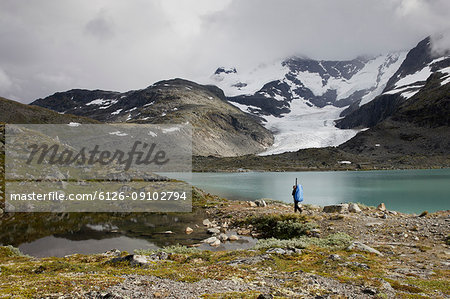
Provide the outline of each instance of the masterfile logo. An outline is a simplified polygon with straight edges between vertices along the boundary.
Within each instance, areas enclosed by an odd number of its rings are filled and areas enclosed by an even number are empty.
[[[188,124],[181,125],[101,124],[72,124],[66,125],[5,125],[5,162],[6,210],[21,212],[51,211],[134,212],[165,211],[191,211],[191,187],[186,183],[170,179],[167,173],[176,172],[190,173],[192,169],[192,127]],[[166,176],[157,174],[166,172]]]

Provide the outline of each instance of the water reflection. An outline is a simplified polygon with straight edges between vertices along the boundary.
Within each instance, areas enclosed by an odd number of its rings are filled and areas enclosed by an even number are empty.
[[[23,253],[39,257],[48,256],[62,256],[77,253],[87,254],[94,253],[100,253],[114,248],[131,252],[135,249],[153,249],[176,244],[189,245],[198,243],[209,236],[202,222],[207,216],[202,209],[194,209],[192,213],[151,214],[147,213],[37,213],[20,213],[8,214],[0,220],[1,227],[0,234],[0,244],[5,245],[12,245],[20,248]],[[205,244],[200,248],[212,250],[235,249],[252,246],[255,242],[250,238],[244,238],[241,242],[233,243],[227,243],[217,248],[213,248]],[[184,230],[188,226],[194,229],[193,233],[187,235]]]

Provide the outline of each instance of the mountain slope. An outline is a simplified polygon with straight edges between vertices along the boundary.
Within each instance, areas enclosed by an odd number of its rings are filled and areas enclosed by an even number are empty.
[[[443,86],[450,81],[450,55],[447,53],[440,57],[433,57],[431,48],[430,39],[426,38],[410,51],[402,64],[395,74],[390,78],[383,93],[368,104],[355,108],[342,119],[337,121],[337,127],[344,129],[372,127],[395,113],[403,103],[423,89],[428,79],[435,73],[434,80],[439,80]]]
[[[380,121],[373,127],[365,131],[360,133],[346,143],[342,144],[339,148],[347,152],[361,155],[382,156],[386,158],[401,155],[448,155],[450,148],[450,83],[442,84],[444,75],[438,72],[429,77],[424,87],[412,97],[395,106],[391,115]]]
[[[61,114],[51,110],[40,107],[26,105],[0,97],[0,122],[4,123],[19,124],[61,124],[73,122],[84,123],[99,123],[98,121],[84,117],[67,114]]]
[[[184,123],[188,122],[194,127],[193,138],[193,152],[197,155],[232,156],[255,153],[259,153],[272,144],[273,140],[272,135],[269,131],[260,125],[259,119],[241,111],[227,102],[223,93],[220,89],[214,86],[206,86],[180,79],[160,81],[144,89],[122,93],[96,90],[73,90],[58,93],[43,99],[36,100],[31,104],[48,108],[63,113],[69,113],[86,116],[105,122],[165,123]]]

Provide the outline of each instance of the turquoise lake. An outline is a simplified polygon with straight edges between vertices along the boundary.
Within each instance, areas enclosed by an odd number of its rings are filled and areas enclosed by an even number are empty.
[[[164,174],[171,177],[183,179],[208,192],[226,198],[234,200],[253,200],[265,198],[287,202],[292,202],[291,191],[296,177],[304,189],[304,204],[327,205],[345,202],[357,202],[372,206],[376,206],[383,201],[388,209],[408,213],[420,213],[425,210],[430,212],[450,209],[450,169],[439,169],[437,170],[408,170],[374,171],[320,172],[254,172],[232,173],[193,173],[192,176],[188,174]]]

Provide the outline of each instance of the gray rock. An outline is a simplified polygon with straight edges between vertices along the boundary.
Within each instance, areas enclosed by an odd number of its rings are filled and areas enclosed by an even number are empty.
[[[210,244],[216,241],[217,239],[218,241],[217,237],[212,237],[208,238],[200,242]]]
[[[341,260],[341,256],[337,254],[333,254],[329,256],[330,259],[334,261],[336,261]]]
[[[229,238],[230,241],[235,241],[239,240],[239,237],[236,235],[231,235]]]
[[[207,233],[215,235],[213,234],[219,234],[220,232],[221,231],[217,228],[209,228],[207,231]]]
[[[139,266],[144,266],[144,267],[151,263],[152,259],[148,256],[142,255],[128,255],[124,257],[117,257],[112,259],[107,263],[111,263],[128,262],[132,267]]]
[[[202,223],[203,223],[204,226],[208,226],[208,227],[212,225],[212,224],[209,219],[204,219]]]
[[[343,213],[348,211],[348,204],[339,204],[338,205],[334,205],[324,206],[323,211],[323,212],[328,213]]]
[[[151,261],[151,259],[144,255],[133,255],[132,260],[131,258],[130,264],[132,267],[139,266],[144,266],[148,265]]]
[[[266,207],[267,205],[267,203],[262,199],[258,199],[260,200],[256,200],[255,203],[258,207]]]
[[[113,249],[108,251],[107,251],[102,254],[103,255],[109,257],[120,257],[121,253],[121,251],[117,249]]]
[[[209,242],[210,246],[216,247],[220,245],[221,243],[222,242],[218,239],[217,238],[214,242],[210,243]]]
[[[346,248],[349,250],[358,250],[367,252],[376,254],[380,256],[383,256],[383,254],[377,250],[371,247],[360,242],[354,242],[349,246]]]
[[[153,254],[149,256],[149,259],[153,261],[162,260],[167,260],[169,258],[169,254],[165,252],[160,252]]]
[[[220,241],[224,242],[228,240],[228,236],[224,233],[221,233],[218,238],[219,238]]]
[[[349,212],[356,213],[360,213],[361,211],[360,206],[359,208],[358,204],[354,203],[351,203],[349,206]]]
[[[285,250],[281,248],[272,248],[266,251],[268,253],[282,254],[286,254],[286,250]]]

